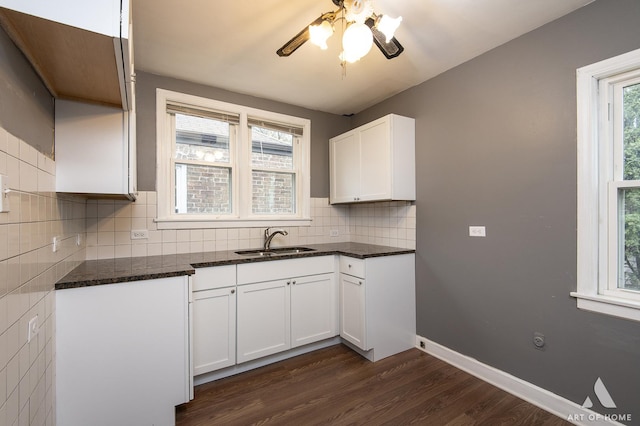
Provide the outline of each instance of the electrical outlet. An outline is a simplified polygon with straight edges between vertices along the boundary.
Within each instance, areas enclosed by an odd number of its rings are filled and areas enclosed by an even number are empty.
[[[131,240],[146,239],[149,237],[148,230],[132,230],[131,233]]]
[[[28,337],[27,341],[30,342],[32,338],[36,336],[37,335],[39,330],[38,321],[38,316],[36,315],[35,317],[31,318],[28,324]]]
[[[81,246],[82,242],[82,234],[78,233],[76,236],[76,246]]]
[[[486,237],[486,230],[485,226],[469,226],[469,236],[474,237]]]
[[[58,236],[54,237],[53,236],[52,245],[52,250],[54,253],[58,251],[60,247],[61,243],[61,238]]]
[[[419,343],[421,349],[426,349],[426,345],[424,341],[421,340]]]
[[[8,191],[8,176],[4,175],[0,175],[0,213],[9,212],[9,199],[7,191]]]
[[[339,230],[337,230],[333,229],[335,230],[330,230],[330,237],[338,237],[339,235]]]
[[[536,348],[536,349],[543,350],[543,349],[545,345],[545,337],[542,333],[538,332],[534,332],[533,337],[533,343]]]

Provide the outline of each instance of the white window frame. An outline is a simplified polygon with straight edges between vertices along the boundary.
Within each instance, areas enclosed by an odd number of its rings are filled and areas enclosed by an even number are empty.
[[[311,225],[310,192],[310,119],[291,116],[162,89],[156,89],[157,181],[157,216],[156,221],[158,229],[181,229],[292,226],[307,226]],[[240,122],[237,128],[236,145],[230,160],[233,172],[232,191],[232,214],[222,215],[195,215],[176,214],[173,210],[171,193],[174,189],[174,174],[171,167],[173,155],[173,132],[167,109],[167,103],[177,103],[202,108],[237,114]],[[267,122],[282,123],[303,129],[303,135],[297,139],[299,144],[294,150],[296,170],[296,212],[291,215],[256,216],[251,213],[251,138],[248,117],[259,117]]]
[[[578,308],[623,318],[640,321],[640,298],[612,284],[610,279],[617,276],[617,271],[612,271],[611,262],[617,263],[617,254],[619,243],[617,221],[617,188],[637,186],[637,181],[621,181],[621,171],[615,171],[621,147],[620,138],[614,134],[615,122],[612,126],[609,117],[609,106],[614,87],[618,81],[630,78],[626,74],[640,69],[640,49],[581,68],[577,70],[577,259],[577,290],[570,295],[576,297]]]

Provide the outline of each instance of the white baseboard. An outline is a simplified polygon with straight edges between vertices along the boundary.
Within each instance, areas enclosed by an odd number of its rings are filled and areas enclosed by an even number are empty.
[[[416,348],[417,348],[509,393],[574,424],[588,426],[599,425],[610,425],[625,426],[611,418],[595,412],[553,393],[481,362],[475,359],[459,353],[437,343],[420,336],[416,336]],[[424,342],[424,348],[419,344]]]

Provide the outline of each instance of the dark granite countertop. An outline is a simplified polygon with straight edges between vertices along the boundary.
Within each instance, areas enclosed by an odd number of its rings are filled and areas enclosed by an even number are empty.
[[[340,254],[362,259],[374,257],[412,253],[416,250],[349,242],[347,243],[312,244],[303,246],[315,249],[313,251],[287,254],[264,257],[254,257],[235,254],[234,250],[154,256],[85,261],[56,283],[55,290],[135,281],[195,274],[195,268],[277,260]]]

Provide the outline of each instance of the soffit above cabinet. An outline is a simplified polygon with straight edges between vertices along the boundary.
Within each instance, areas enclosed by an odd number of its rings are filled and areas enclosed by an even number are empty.
[[[118,39],[0,7],[0,24],[30,62],[51,93],[56,98],[84,101],[123,108],[120,81],[114,43],[119,43]]]

